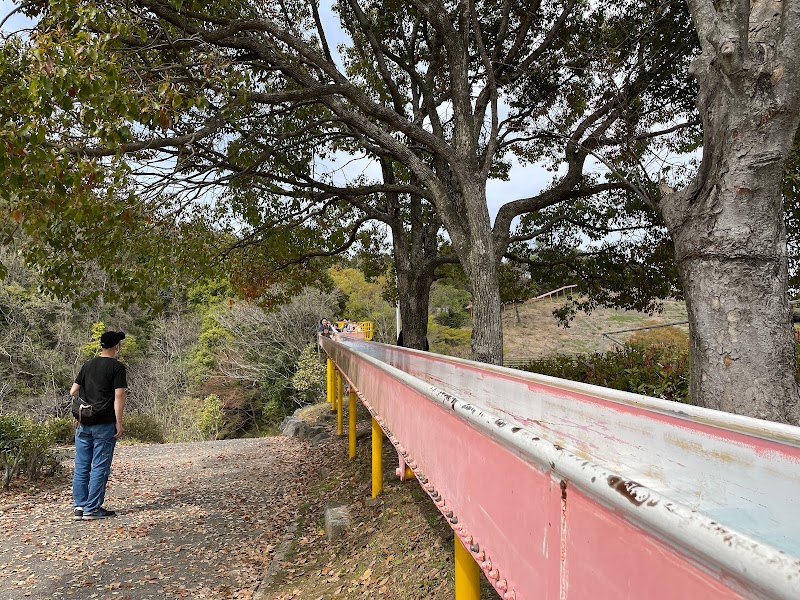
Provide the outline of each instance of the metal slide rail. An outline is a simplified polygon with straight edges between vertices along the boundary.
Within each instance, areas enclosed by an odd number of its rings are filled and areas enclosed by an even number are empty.
[[[649,600],[763,598],[798,600],[800,588],[800,429],[773,423],[464,360],[353,339],[330,340],[319,340],[337,370],[351,384],[351,413],[356,392],[409,467],[503,599],[593,599],[645,598]]]

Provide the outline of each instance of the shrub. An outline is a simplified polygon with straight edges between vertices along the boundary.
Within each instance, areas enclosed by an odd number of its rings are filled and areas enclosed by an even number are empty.
[[[36,423],[15,415],[0,415],[0,466],[3,470],[2,483],[2,488],[7,491],[13,478],[24,470],[30,480],[36,480],[41,474],[43,467],[56,464],[51,450],[55,440],[53,433],[49,426],[44,423]]]
[[[45,466],[53,465],[55,461],[52,451],[55,441],[53,433],[46,423],[38,423],[25,419],[23,430],[22,448],[26,473],[29,480],[37,480]]]
[[[165,443],[165,436],[162,426],[154,416],[136,411],[132,411],[124,414],[124,428],[125,436],[129,439],[145,443]]]
[[[261,421],[268,427],[281,422],[284,417],[291,411],[287,409],[286,403],[278,399],[273,398],[266,403],[263,408]]]
[[[23,431],[23,422],[21,418],[13,415],[0,416],[0,466],[3,470],[2,485],[3,490],[7,490],[13,477],[19,472],[23,459],[23,455],[21,451],[21,446]]]
[[[70,445],[74,443],[75,428],[76,420],[71,416],[66,416],[62,417],[50,417],[45,423],[51,432],[56,445]]]
[[[297,394],[299,403],[306,404],[314,402],[321,397],[326,385],[326,365],[320,361],[316,341],[304,348],[297,362],[297,369],[292,378],[292,385]]]
[[[559,355],[551,358],[532,361],[522,369],[548,375],[680,402],[689,402],[689,365],[688,350],[680,350],[670,346],[646,346],[635,344],[603,354],[598,353],[582,355]]]
[[[198,427],[207,439],[218,439],[224,424],[223,406],[221,398],[215,394],[211,394],[204,399],[203,405],[198,414]]]
[[[446,308],[435,314],[433,318],[436,323],[443,326],[456,329],[462,327],[467,321],[469,316],[465,310],[450,308]]]
[[[471,354],[471,330],[467,329],[457,329],[444,326],[429,322],[429,329],[428,329],[431,351],[437,353],[460,357],[470,358]]]
[[[198,398],[184,395],[175,402],[161,408],[159,419],[169,441],[179,442],[202,441],[204,437],[198,426],[198,414],[203,402]]]
[[[688,351],[689,343],[689,336],[687,331],[674,326],[669,326],[656,329],[636,331],[629,339],[628,345],[647,347],[653,346],[670,347],[679,350]]]
[[[260,391],[261,403],[259,407],[259,416],[257,424],[259,426],[264,425],[268,427],[280,422],[284,417],[293,412],[295,404],[292,397],[292,390],[286,385],[291,382],[276,381],[271,385],[263,385]]]

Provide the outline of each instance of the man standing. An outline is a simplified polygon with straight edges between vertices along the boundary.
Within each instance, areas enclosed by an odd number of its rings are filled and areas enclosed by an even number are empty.
[[[125,338],[125,332],[106,331],[100,337],[101,353],[83,365],[70,391],[73,400],[73,413],[79,421],[75,436],[76,449],[73,482],[73,519],[87,521],[115,516],[115,512],[102,508],[116,441],[123,436],[123,417],[127,390],[126,367],[115,358],[119,354],[121,341]]]

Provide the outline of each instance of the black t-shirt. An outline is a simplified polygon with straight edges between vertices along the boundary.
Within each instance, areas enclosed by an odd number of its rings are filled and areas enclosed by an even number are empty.
[[[80,387],[79,395],[93,406],[96,414],[100,417],[97,423],[116,423],[114,407],[115,389],[127,389],[126,370],[124,365],[116,359],[109,357],[98,356],[86,362],[81,369],[75,381]]]

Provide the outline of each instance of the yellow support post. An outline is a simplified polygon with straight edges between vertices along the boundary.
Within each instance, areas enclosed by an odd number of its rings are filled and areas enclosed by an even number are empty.
[[[339,379],[340,375],[338,371],[334,365],[333,380],[333,393],[331,409],[334,413],[337,409],[338,400],[339,394]]]
[[[383,433],[381,427],[373,417],[372,422],[372,497],[375,498],[382,492],[383,480],[382,457]]]
[[[455,600],[480,600],[480,568],[470,553],[464,546],[462,542],[458,536],[454,536],[455,558]]]
[[[341,374],[336,368],[334,371],[334,404],[332,408],[333,411],[336,411],[339,404],[342,393],[341,380]]]
[[[327,385],[327,399],[333,409],[334,399],[334,369],[333,362],[329,357],[327,360],[327,377],[326,381]]]
[[[343,377],[341,372],[337,372],[338,374],[337,397],[337,435],[342,437],[343,433]]]
[[[349,429],[349,459],[351,460],[356,457],[356,394],[351,387],[349,394],[349,405],[348,409]]]
[[[332,401],[331,410],[336,411],[337,402],[338,382],[338,378],[339,372],[334,365],[333,377],[332,375],[333,386]]]

